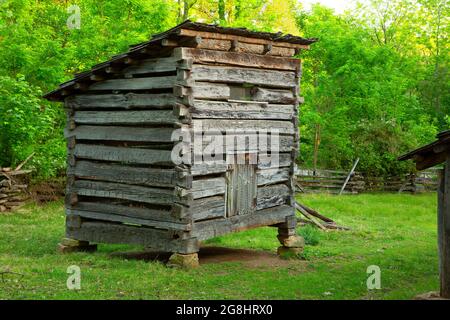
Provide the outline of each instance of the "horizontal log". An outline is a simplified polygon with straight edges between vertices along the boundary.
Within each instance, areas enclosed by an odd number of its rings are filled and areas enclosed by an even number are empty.
[[[215,195],[224,194],[226,189],[226,182],[224,177],[218,177],[216,178],[211,178],[195,180],[192,181],[192,188],[190,191],[194,199],[202,198]]]
[[[296,71],[300,65],[300,59],[281,58],[270,56],[259,56],[242,52],[233,52],[215,51],[191,48],[185,48],[181,47],[174,50],[174,56],[181,58],[188,58],[193,59],[194,63],[201,64],[210,64],[217,65],[221,64],[246,67],[281,70]]]
[[[153,188],[147,187],[116,183],[82,180],[76,180],[73,185],[69,189],[69,193],[76,193],[77,195],[126,200],[152,204],[170,205],[181,200],[176,194],[174,189]]]
[[[272,169],[262,170],[258,170],[257,173],[257,182],[258,186],[261,186],[274,184],[288,181],[290,178],[290,168],[274,168]]]
[[[120,224],[97,222],[83,222],[80,228],[74,228],[68,227],[66,231],[67,237],[78,240],[87,241],[94,243],[131,244],[140,245],[167,252],[190,253],[196,252],[200,249],[197,239],[183,239],[180,237],[174,238],[174,232],[170,231],[144,227],[139,227]]]
[[[258,87],[254,87],[252,90],[252,100],[257,101],[262,101],[270,103],[287,104],[292,104],[296,103],[296,98],[292,90],[281,90],[262,88]]]
[[[250,132],[254,131],[258,131],[273,132],[272,130],[278,130],[278,134],[294,134],[295,130],[293,122],[289,121],[265,120],[239,120],[227,119],[221,120],[211,119],[205,120],[207,119],[193,119],[192,122],[194,128],[202,128],[203,131],[208,131],[223,132],[230,131],[229,134],[233,130],[238,130]]]
[[[163,76],[159,77],[138,78],[122,79],[112,79],[99,82],[93,84],[89,86],[89,90],[94,91],[114,91],[137,90],[144,90],[165,89],[172,88],[176,81],[176,76]]]
[[[219,82],[226,83],[248,84],[261,85],[272,87],[293,87],[297,86],[297,81],[294,72],[284,71],[271,71],[255,69],[216,66],[194,65],[192,71],[192,78],[197,81]]]
[[[156,143],[160,142],[163,143],[172,143],[171,136],[174,130],[173,128],[147,128],[131,127],[109,126],[99,126],[79,125],[73,130],[66,130],[65,135],[67,137],[74,137],[78,140],[94,140],[117,141],[142,142]]]
[[[158,58],[146,59],[142,60],[136,65],[131,66],[124,69],[121,73],[126,77],[131,77],[134,75],[154,73],[163,72],[176,72],[178,64],[179,59],[175,57],[164,57],[162,58]]]
[[[171,150],[156,150],[132,148],[103,146],[97,145],[78,144],[75,146],[74,153],[75,157],[79,158],[95,160],[100,160],[136,164],[174,165],[171,159]]]
[[[181,29],[179,34],[183,36],[199,36],[203,39],[231,40],[229,41],[235,40],[246,43],[255,44],[263,44],[261,45],[271,44],[274,46],[278,46],[287,48],[300,49],[308,49],[309,45],[296,44],[287,42],[279,41],[274,41],[258,38],[254,38],[250,37],[224,33],[219,33],[204,31],[193,30],[187,29]]]
[[[286,135],[278,136],[278,144],[274,144],[272,149],[271,140],[266,138],[265,144],[257,138],[263,139],[256,134],[251,133],[249,134],[241,133],[243,134],[227,134],[225,135],[221,134],[217,135],[213,134],[205,133],[202,138],[202,144],[203,148],[196,148],[195,145],[190,145],[195,155],[209,155],[213,150],[216,157],[219,157],[225,161],[227,161],[226,153],[227,155],[233,143],[234,145],[234,151],[254,151],[265,152],[273,150],[275,152],[288,152],[295,148],[294,136],[291,135],[287,136]]]
[[[104,221],[119,222],[123,223],[154,227],[160,229],[175,230],[188,231],[191,229],[191,225],[186,223],[185,224],[145,219],[133,217],[126,215],[115,214],[111,212],[103,212],[91,211],[72,209],[66,209],[66,214],[71,215],[76,215],[85,218]]]
[[[257,227],[275,225],[286,221],[286,217],[295,215],[294,208],[289,206],[279,206],[258,211],[252,214],[233,216],[226,219],[215,219],[215,220],[199,222],[194,224],[192,229],[191,234],[200,240],[204,240],[233,232],[241,231]]]
[[[65,99],[65,104],[67,108],[72,108],[76,110],[103,109],[122,109],[145,108],[172,108],[177,102],[176,97],[172,94],[167,93],[161,94],[145,94],[128,93],[124,94],[106,94],[72,95]]]
[[[79,124],[101,124],[105,125],[114,124],[130,125],[173,124],[177,123],[180,120],[174,115],[172,110],[148,110],[144,111],[76,111],[74,117],[74,121]]]
[[[283,184],[278,184],[262,187],[258,187],[257,192],[257,210],[259,210],[276,206],[286,204],[290,196],[290,190],[287,185]]]
[[[172,187],[181,186],[186,188],[190,186],[190,178],[182,173],[171,168],[155,168],[128,166],[124,165],[93,162],[80,160],[76,162],[75,166],[69,166],[67,172],[68,175],[73,175],[78,178],[103,181],[150,186]]]
[[[231,94],[230,87],[225,84],[214,83],[200,82],[196,82],[195,86],[192,89],[194,98],[201,99],[206,99],[227,100],[230,98]]]
[[[209,119],[213,118],[222,119],[256,119],[279,120],[291,120],[295,115],[293,105],[270,105],[266,103],[258,103],[249,101],[229,102],[195,100],[193,108],[189,110],[192,118],[200,118]]]
[[[106,199],[94,198],[97,200],[86,201],[82,200],[73,204],[75,205],[66,204],[66,209],[74,209],[84,211],[89,211],[112,214],[145,220],[152,220],[185,224],[190,220],[179,214],[179,205],[174,204],[168,209],[164,209],[161,207],[154,208],[141,203],[132,203],[110,199]]]
[[[211,219],[221,218],[225,217],[225,196],[214,196],[212,197],[202,198],[194,200],[190,206],[188,211],[194,221],[206,220]]]

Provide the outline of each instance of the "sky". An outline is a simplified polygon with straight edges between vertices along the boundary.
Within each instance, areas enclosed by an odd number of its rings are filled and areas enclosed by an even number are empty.
[[[332,8],[335,9],[336,13],[342,13],[347,9],[351,8],[352,6],[353,1],[351,0],[299,0],[304,6],[307,10],[309,10],[311,6],[311,4],[317,3],[317,2],[324,5]]]

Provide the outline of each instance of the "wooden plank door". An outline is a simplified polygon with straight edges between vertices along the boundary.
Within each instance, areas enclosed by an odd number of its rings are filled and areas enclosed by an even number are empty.
[[[256,208],[257,181],[256,174],[256,164],[230,164],[227,173],[227,217],[238,215],[250,214],[254,212]]]

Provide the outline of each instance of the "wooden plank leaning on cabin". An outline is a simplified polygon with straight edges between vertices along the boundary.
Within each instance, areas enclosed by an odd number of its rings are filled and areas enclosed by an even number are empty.
[[[225,234],[233,232],[241,231],[262,226],[273,225],[284,222],[286,218],[294,213],[294,209],[289,206],[279,206],[258,211],[253,214],[241,215],[234,216],[227,219],[214,220],[195,223],[192,228],[191,235],[195,237],[199,240],[204,240]]]
[[[80,226],[72,226],[68,224],[66,230],[67,237],[79,240],[97,243],[115,243],[140,245],[168,252],[176,252],[185,254],[198,252],[199,248],[198,240],[194,238],[187,238],[188,233],[179,231],[163,230],[145,227],[139,227],[127,225],[101,222],[82,222]]]
[[[267,70],[221,66],[216,66],[196,65],[194,64],[192,68],[192,76],[193,80],[198,81],[216,82],[240,84],[250,84],[281,88],[292,88],[295,81],[295,73],[288,71],[281,71]]]
[[[223,65],[247,67],[256,68],[276,70],[280,70],[295,71],[299,64],[299,59],[282,58],[271,56],[264,56],[240,52],[213,51],[194,48],[179,47],[174,49],[173,56],[179,59],[192,59],[194,63],[200,64]]]

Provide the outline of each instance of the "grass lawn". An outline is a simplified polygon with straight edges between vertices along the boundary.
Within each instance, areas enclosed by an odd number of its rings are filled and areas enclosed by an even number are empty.
[[[308,195],[300,197],[303,202],[336,220],[339,224],[351,227],[352,231],[319,232],[319,243],[314,246],[306,246],[304,254],[305,260],[297,260],[275,266],[249,266],[242,262],[205,263],[198,269],[184,271],[166,268],[162,263],[112,257],[111,253],[117,251],[141,250],[135,247],[120,245],[100,245],[97,253],[78,253],[67,255],[57,255],[55,248],[64,233],[64,217],[62,201],[51,203],[41,207],[31,204],[12,214],[0,214],[0,272],[7,271],[18,273],[5,273],[0,280],[0,299],[409,299],[420,293],[437,290],[439,286],[436,229],[436,194],[410,195],[384,194],[367,194],[355,196]],[[263,250],[275,253],[277,246],[276,229],[267,227],[229,235],[208,241],[207,245]],[[67,275],[66,270],[69,265],[79,265],[82,273],[82,289],[78,291],[68,290],[66,286]],[[369,264],[381,267],[381,290],[367,290],[366,283],[367,275],[366,271]]]

